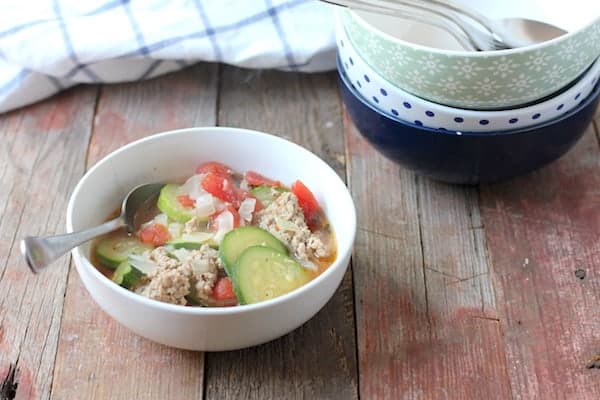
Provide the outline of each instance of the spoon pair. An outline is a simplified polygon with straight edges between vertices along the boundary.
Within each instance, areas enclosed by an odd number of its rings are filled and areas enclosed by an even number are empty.
[[[121,212],[119,216],[98,226],[79,231],[61,235],[42,237],[27,237],[21,240],[20,245],[21,252],[32,272],[36,273],[40,271],[73,248],[94,238],[118,229],[125,226],[132,233],[135,229],[135,215],[142,205],[149,199],[156,195],[165,184],[159,183],[151,183],[138,186],[131,190],[125,197],[121,206]]]
[[[485,51],[522,47],[550,40],[566,33],[567,32],[553,25],[540,21],[524,18],[516,18],[490,19],[474,10],[455,3],[451,0],[320,0],[327,3],[350,8],[360,10],[412,19],[444,29],[455,37],[467,49]],[[476,28],[470,21],[482,28]]]

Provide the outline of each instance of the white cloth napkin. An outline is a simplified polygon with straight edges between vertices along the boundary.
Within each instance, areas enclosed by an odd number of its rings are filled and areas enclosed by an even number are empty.
[[[311,72],[335,68],[335,44],[332,7],[314,0],[3,0],[0,15],[0,112],[4,112],[42,99],[76,84],[143,80],[185,67],[199,61],[216,61],[249,68],[270,68]]]

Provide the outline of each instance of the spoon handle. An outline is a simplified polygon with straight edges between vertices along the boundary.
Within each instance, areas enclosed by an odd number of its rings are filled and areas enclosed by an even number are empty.
[[[27,237],[21,240],[20,245],[21,253],[25,258],[30,269],[35,273],[39,272],[61,256],[77,246],[98,236],[115,230],[125,225],[124,221],[122,217],[108,221],[101,225],[79,231],[66,234],[44,237]]]

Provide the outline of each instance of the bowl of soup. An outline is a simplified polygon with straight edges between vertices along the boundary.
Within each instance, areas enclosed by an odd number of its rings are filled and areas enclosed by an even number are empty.
[[[132,331],[158,343],[189,350],[216,351],[239,349],[267,342],[290,332],[314,316],[334,294],[348,266],[356,229],[356,215],[352,199],[343,181],[325,162],[301,146],[270,134],[234,128],[209,127],[187,129],[156,134],[126,145],[99,161],[79,181],[70,198],[67,213],[67,230],[71,232],[100,224],[113,216],[127,192],[137,185],[153,182],[164,184],[157,196],[150,198],[139,211],[134,229],[115,231],[73,250],[73,259],[80,278],[90,295],[103,310]]]

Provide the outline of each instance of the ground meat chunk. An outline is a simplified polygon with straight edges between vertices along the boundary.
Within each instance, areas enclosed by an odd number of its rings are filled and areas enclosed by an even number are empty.
[[[151,252],[150,257],[158,266],[148,276],[150,281],[143,291],[142,294],[152,299],[168,303],[184,305],[188,302],[184,297],[190,293],[192,270],[190,265],[181,263],[176,259],[169,257],[165,249],[161,247],[155,249]]]
[[[173,269],[177,268],[180,264],[178,260],[169,256],[165,248],[159,247],[153,250],[152,250],[150,254],[150,258],[158,267],[154,272],[160,269]]]
[[[197,298],[203,301],[207,302],[211,300],[212,295],[215,284],[218,276],[214,273],[206,272],[198,275],[197,280],[195,285],[196,293]]]
[[[190,257],[186,262],[191,268],[193,275],[192,281],[195,286],[196,295],[199,300],[208,301],[212,295],[213,289],[218,276],[219,269],[223,268],[218,251],[205,244],[204,244],[197,250],[193,250]]]
[[[271,204],[257,214],[258,221],[258,225],[271,233],[286,244],[296,258],[302,262],[308,262],[310,257],[324,257],[328,255],[330,250],[326,247],[320,238],[312,233],[307,226],[302,210],[298,204],[297,198],[292,192],[284,192],[279,194]]]

